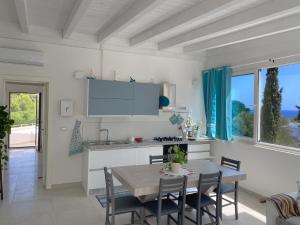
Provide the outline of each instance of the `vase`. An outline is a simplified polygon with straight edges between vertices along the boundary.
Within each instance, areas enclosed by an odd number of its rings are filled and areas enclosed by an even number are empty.
[[[179,163],[172,163],[171,166],[172,172],[176,173],[180,173],[179,172],[181,168],[181,164]]]

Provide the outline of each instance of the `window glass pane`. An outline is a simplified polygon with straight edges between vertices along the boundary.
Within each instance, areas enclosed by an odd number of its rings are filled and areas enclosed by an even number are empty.
[[[300,64],[294,64],[292,65],[281,66],[276,68],[262,69],[260,75],[260,129],[260,141],[273,144],[300,148],[300,72]]]
[[[232,107],[233,125],[232,130],[234,135],[236,136],[253,137],[253,132],[254,108],[253,110],[254,102],[254,74],[246,74],[232,77]]]

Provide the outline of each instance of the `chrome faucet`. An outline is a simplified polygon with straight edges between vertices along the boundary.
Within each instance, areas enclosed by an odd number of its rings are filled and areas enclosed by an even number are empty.
[[[107,129],[101,129],[99,130],[100,134],[99,133],[100,137],[100,141],[101,139],[101,134],[102,132],[106,132],[106,142],[110,141],[109,140],[109,130]]]

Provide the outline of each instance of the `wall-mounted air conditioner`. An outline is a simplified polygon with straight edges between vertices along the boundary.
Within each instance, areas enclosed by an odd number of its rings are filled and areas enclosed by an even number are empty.
[[[44,64],[44,56],[43,52],[39,51],[29,50],[16,49],[8,48],[0,48],[0,62],[5,63],[21,64],[39,66],[43,66]]]

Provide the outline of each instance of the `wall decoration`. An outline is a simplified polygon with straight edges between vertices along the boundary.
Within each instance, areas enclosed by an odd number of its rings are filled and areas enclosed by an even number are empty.
[[[73,114],[73,101],[70,99],[64,99],[60,101],[60,112],[61,116],[72,116]]]

